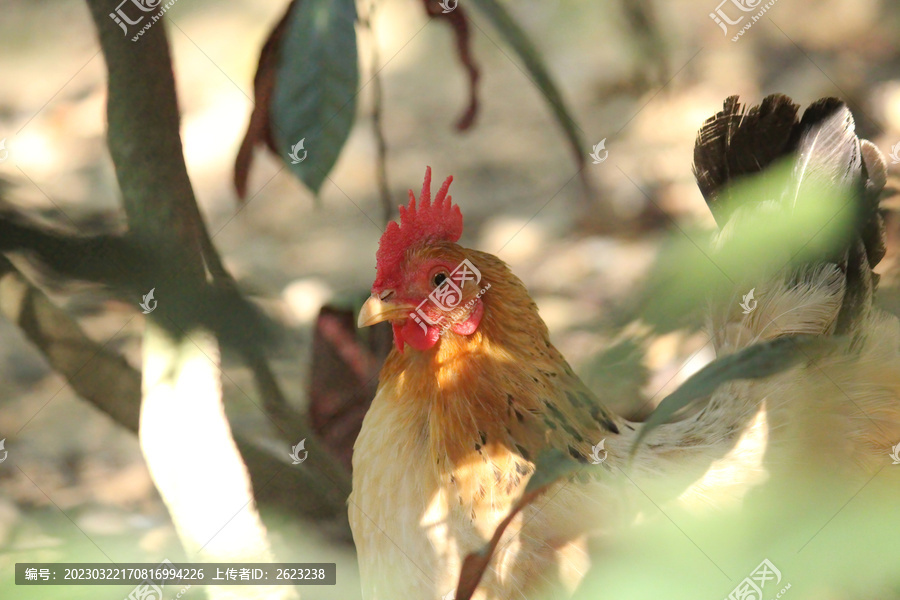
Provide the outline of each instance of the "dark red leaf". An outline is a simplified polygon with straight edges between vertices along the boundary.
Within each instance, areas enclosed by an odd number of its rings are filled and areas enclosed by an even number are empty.
[[[292,0],[285,13],[270,34],[261,51],[254,80],[254,106],[245,136],[237,154],[234,170],[234,184],[240,200],[244,200],[246,196],[246,187],[255,147],[265,143],[273,153],[277,152],[270,130],[269,107],[276,80],[276,75],[280,52],[281,40],[289,17],[298,0]]]
[[[466,109],[455,125],[461,131],[467,130],[473,124],[478,111],[478,99],[477,90],[480,73],[472,55],[470,41],[471,37],[468,22],[468,18],[462,6],[457,5],[455,9],[445,14],[438,0],[423,0],[426,11],[430,17],[444,20],[452,29],[455,37],[458,56],[469,77],[469,103]]]
[[[379,324],[362,332],[366,339],[358,338],[354,312],[325,305],[317,318],[312,347],[313,355],[308,393],[310,401],[309,415],[312,428],[334,455],[338,457],[349,470],[351,466],[352,447],[360,430],[363,418],[376,391],[379,371],[392,345],[392,333],[388,324]]]

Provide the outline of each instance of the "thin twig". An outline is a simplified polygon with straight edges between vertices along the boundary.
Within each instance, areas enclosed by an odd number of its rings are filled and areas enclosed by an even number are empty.
[[[392,219],[394,212],[394,205],[391,197],[387,174],[387,146],[383,128],[383,92],[379,66],[380,62],[380,56],[377,38],[374,31],[373,20],[376,3],[374,0],[370,3],[366,18],[359,21],[368,29],[371,42],[373,98],[372,115],[372,123],[375,136],[377,149],[376,176],[379,188],[385,226]]]

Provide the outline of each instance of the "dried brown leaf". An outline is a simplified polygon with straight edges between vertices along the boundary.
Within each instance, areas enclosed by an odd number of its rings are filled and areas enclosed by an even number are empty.
[[[236,157],[234,169],[234,185],[239,197],[243,201],[246,197],[247,180],[253,160],[253,152],[256,146],[264,143],[273,153],[277,153],[270,126],[270,102],[275,86],[281,42],[291,12],[297,4],[297,0],[292,0],[285,13],[271,32],[261,50],[256,73],[254,79],[254,104],[247,130]]]
[[[480,73],[471,51],[471,37],[468,22],[468,17],[463,7],[458,5],[451,12],[443,12],[443,8],[437,0],[423,0],[426,11],[431,18],[443,20],[451,27],[455,38],[458,58],[467,72],[469,84],[469,102],[467,107],[456,123],[456,128],[461,131],[469,129],[473,124],[478,112],[478,85]]]

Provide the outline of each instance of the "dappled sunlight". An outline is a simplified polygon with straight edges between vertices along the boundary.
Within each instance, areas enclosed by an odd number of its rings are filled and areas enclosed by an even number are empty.
[[[451,600],[466,554],[481,549],[532,480],[537,491],[506,532],[473,599],[726,598],[766,561],[778,571],[761,598],[898,599],[900,436],[898,325],[900,306],[900,6],[890,0],[570,2],[547,0],[296,1],[280,0],[176,0],[147,28],[154,2],[11,0],[0,23],[0,523],[0,596],[25,600],[126,598],[135,586],[15,586],[15,563],[221,560],[337,563],[335,586],[259,588],[259,597],[299,596],[327,600]],[[452,198],[466,219],[457,243],[472,260],[498,260],[478,318],[440,337],[430,353],[409,345],[397,355],[389,322],[358,330],[359,308],[373,290],[380,236],[430,164],[438,180],[453,175]],[[849,108],[808,117],[826,135],[793,148],[807,131],[761,121],[756,145],[727,127],[707,129],[707,156],[695,151],[698,132],[732,94],[750,107],[774,92],[789,95],[802,111],[822,97],[839,97]],[[196,586],[178,600],[244,598],[251,588]],[[783,147],[803,154],[752,177],[756,166],[778,163]],[[746,148],[725,165],[719,139]],[[378,386],[381,408],[369,410]]]

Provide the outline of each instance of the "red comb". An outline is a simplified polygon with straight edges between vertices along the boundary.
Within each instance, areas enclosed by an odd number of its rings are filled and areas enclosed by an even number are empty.
[[[409,190],[410,203],[407,207],[399,206],[400,223],[394,222],[389,223],[380,240],[376,258],[377,275],[374,287],[379,288],[387,287],[393,275],[397,274],[405,253],[411,247],[429,242],[442,241],[456,242],[462,234],[463,220],[459,207],[451,204],[452,199],[447,193],[453,178],[449,176],[438,191],[433,203],[431,201],[431,167],[426,167],[425,177],[417,208],[413,191]]]

